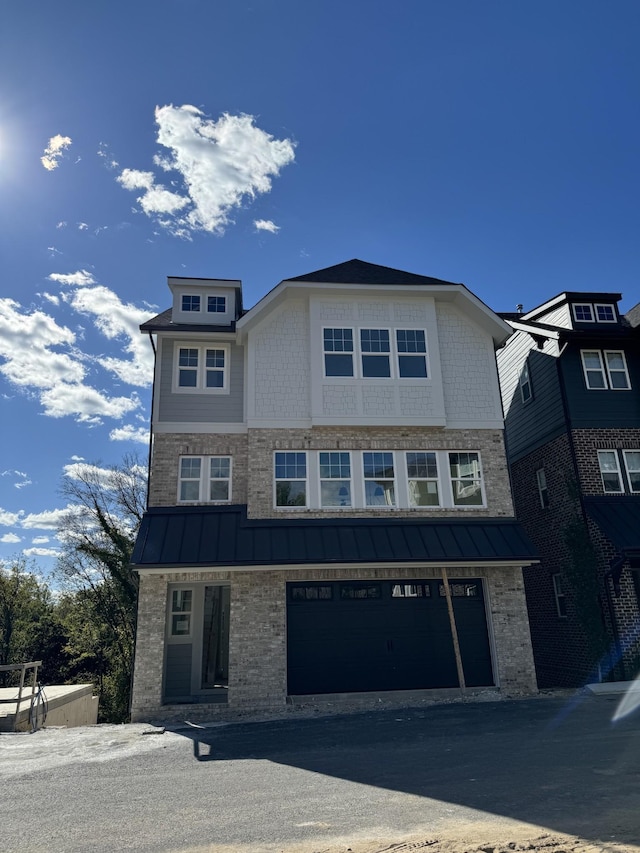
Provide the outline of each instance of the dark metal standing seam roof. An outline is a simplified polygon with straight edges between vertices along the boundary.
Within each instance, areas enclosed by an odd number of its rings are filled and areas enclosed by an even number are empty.
[[[585,497],[584,503],[587,513],[600,528],[605,536],[609,539],[620,553],[636,556],[640,556],[640,496],[608,496],[606,497]]]
[[[145,513],[132,556],[132,563],[137,569],[202,566],[275,566],[315,564],[354,563],[485,561],[490,562],[537,561],[537,554],[518,523],[513,518],[414,518],[248,519],[244,504],[220,507],[171,507],[151,508]]]

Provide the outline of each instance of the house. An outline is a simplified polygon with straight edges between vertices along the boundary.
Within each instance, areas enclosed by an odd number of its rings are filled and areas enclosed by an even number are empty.
[[[328,696],[415,690],[458,696],[462,688],[530,694],[536,687],[521,571],[537,557],[515,518],[506,467],[495,351],[511,333],[510,327],[462,285],[355,260],[282,281],[249,310],[243,310],[240,280],[168,278],[173,307],[142,325],[156,351],[149,500],[132,559],[141,579],[132,709],[133,720],[182,715],[188,705],[190,718],[285,710],[287,703],[322,701]]]
[[[505,415],[506,443],[517,515],[542,557],[540,564],[525,569],[524,576],[539,687],[578,686],[589,680],[628,679],[638,671],[640,660],[638,633],[640,622],[640,356],[636,309],[626,317],[619,313],[620,293],[564,292],[525,313],[501,315],[515,331],[497,356]]]

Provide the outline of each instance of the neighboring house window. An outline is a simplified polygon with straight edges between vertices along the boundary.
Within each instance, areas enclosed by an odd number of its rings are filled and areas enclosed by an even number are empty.
[[[349,452],[319,452],[320,491],[321,507],[351,507],[352,503],[351,470],[351,458]]]
[[[615,494],[623,493],[622,481],[617,451],[613,450],[602,450],[597,453],[604,492]]]
[[[624,450],[623,455],[629,488],[632,493],[636,493],[640,492],[640,451],[634,450]]]
[[[181,303],[183,312],[199,312],[200,310],[201,299],[200,295],[182,295]]]
[[[228,372],[229,348],[223,345],[214,347],[202,346],[178,346],[177,348],[177,361],[175,377],[174,390],[187,390],[211,392],[225,392],[228,387]]]
[[[521,398],[523,403],[527,403],[533,397],[528,364],[525,362],[521,373],[519,382]]]
[[[226,297],[222,296],[207,296],[207,311],[210,313],[226,313]]]
[[[349,328],[324,328],[323,333],[325,377],[354,377],[353,359],[354,344],[353,339],[353,330]]]
[[[545,471],[543,468],[536,470],[536,476],[541,508],[548,508],[550,503],[549,499],[549,495],[547,487]]]
[[[606,304],[596,304],[595,307],[597,322],[616,322],[616,318],[614,308],[612,305]]]
[[[627,390],[631,388],[624,352],[615,350],[582,350],[581,355],[585,379],[587,388],[591,390],[603,389],[622,390]]]
[[[439,497],[438,474],[437,457],[435,452],[406,452],[406,458],[409,499],[409,503],[411,507],[434,506],[439,506],[440,502]]]
[[[211,457],[181,457],[180,462],[178,498],[179,502],[229,502],[231,495],[231,456],[213,456]]]
[[[594,319],[592,306],[589,304],[574,304],[573,307],[574,317],[576,321],[583,322],[593,322]]]
[[[398,374],[400,378],[427,378],[425,331],[421,330],[399,330],[396,333],[398,360]]]
[[[558,617],[565,618],[567,615],[567,610],[566,597],[563,588],[563,583],[561,574],[557,573],[552,575],[552,579],[555,599],[556,609]]]
[[[381,506],[387,506],[392,507],[396,505],[395,488],[394,456],[392,452],[363,452],[363,466],[365,497],[365,504],[370,507]]]
[[[171,596],[170,630],[171,636],[178,637],[191,635],[191,624],[192,602],[193,592],[189,589],[182,590],[173,590]]]
[[[449,453],[449,466],[454,506],[483,505],[482,484],[482,476],[480,468],[480,459],[478,453]]]
[[[307,452],[275,452],[275,501],[277,507],[305,507],[307,503]]]
[[[360,329],[360,335],[362,374],[362,378],[387,378],[391,377],[390,360],[390,337],[388,329]]]

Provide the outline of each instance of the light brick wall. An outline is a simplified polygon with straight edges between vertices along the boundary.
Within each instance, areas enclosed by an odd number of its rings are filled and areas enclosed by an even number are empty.
[[[163,705],[161,694],[167,589],[170,583],[230,582],[231,590],[229,686],[227,705],[189,705],[189,719],[221,718],[226,719],[268,711],[285,713],[286,705],[286,583],[298,581],[411,578],[418,579],[441,578],[441,571],[437,568],[416,567],[403,570],[363,566],[348,571],[335,569],[223,572],[197,572],[145,576],[141,577],[139,623],[132,708],[133,721],[184,719],[185,707]],[[449,579],[484,577],[490,635],[494,654],[494,670],[501,693],[506,696],[530,694],[536,692],[536,685],[521,570],[498,567],[449,569]]]

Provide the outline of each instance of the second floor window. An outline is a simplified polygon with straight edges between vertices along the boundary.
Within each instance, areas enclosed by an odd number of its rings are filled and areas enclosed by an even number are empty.
[[[581,356],[586,386],[589,390],[629,390],[631,386],[624,351],[618,350],[581,350]]]
[[[531,400],[533,395],[532,390],[529,369],[527,362],[526,361],[520,375],[519,384],[522,403],[526,403]]]
[[[204,503],[227,502],[231,501],[231,457],[227,456],[192,456],[180,458],[178,497],[178,502],[199,502]]]
[[[426,333],[423,329],[353,328],[323,328],[324,377],[337,377],[371,379],[423,379],[428,378]]]
[[[605,493],[624,493],[618,455],[615,450],[602,450],[597,453],[603,488]]]
[[[275,505],[279,507],[307,507],[307,452],[275,452]]]
[[[184,346],[178,345],[176,352],[176,362],[174,378],[174,390],[186,391],[225,392],[228,388],[228,367],[229,351],[227,346],[222,345],[213,347],[203,346]]]

